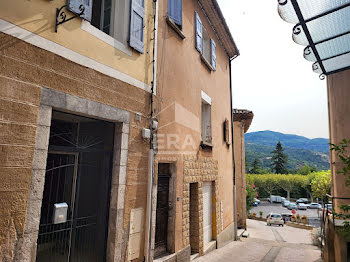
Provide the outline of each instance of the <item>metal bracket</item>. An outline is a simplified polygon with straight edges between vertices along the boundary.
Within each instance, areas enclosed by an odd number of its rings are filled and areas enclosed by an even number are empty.
[[[64,11],[64,7],[67,11],[67,5],[64,5],[60,8],[56,8],[56,18],[55,31],[57,34],[57,30],[58,26],[73,19],[77,17],[79,17],[84,14],[85,9],[86,8],[82,5],[79,6],[80,13],[75,15],[74,16],[67,19],[66,11]]]

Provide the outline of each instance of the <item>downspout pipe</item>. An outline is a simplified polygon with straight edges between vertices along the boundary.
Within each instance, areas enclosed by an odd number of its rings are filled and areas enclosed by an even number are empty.
[[[153,211],[153,205],[154,171],[154,167],[155,163],[154,158],[155,158],[154,147],[153,135],[155,130],[153,128],[154,99],[154,95],[156,92],[156,87],[157,79],[156,75],[157,71],[157,41],[158,19],[158,0],[153,0],[154,9],[153,26],[154,24],[153,33],[153,49],[152,72],[152,81],[150,97],[150,126],[151,134],[149,146],[148,172],[147,201],[146,214],[145,233],[144,256],[144,261],[149,262],[153,261],[152,250],[152,240],[153,238],[152,233]]]
[[[232,82],[232,70],[231,63],[238,55],[235,56],[229,59],[229,69],[230,89],[230,109],[231,117],[230,115],[231,121],[231,129],[232,147],[232,151],[233,171],[233,204],[234,208],[233,208],[234,228],[234,241],[237,241],[238,239],[237,233],[238,229],[237,224],[237,210],[236,181],[235,159],[234,146],[234,133],[233,112],[233,103]]]

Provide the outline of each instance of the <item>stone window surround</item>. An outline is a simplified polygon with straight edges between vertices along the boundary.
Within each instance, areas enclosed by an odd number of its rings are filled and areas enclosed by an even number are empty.
[[[115,132],[114,147],[113,164],[111,184],[108,234],[106,255],[107,261],[119,261],[123,260],[124,254],[122,250],[126,250],[127,234],[123,233],[124,211],[126,185],[126,175],[128,147],[130,112],[97,102],[45,88],[42,88],[41,93],[40,104],[32,169],[32,173],[27,206],[25,228],[23,236],[19,239],[15,249],[15,261],[36,261],[36,255],[37,240],[39,228],[42,200],[44,187],[47,155],[48,151],[52,109],[56,109],[64,112],[78,114],[84,116],[116,123],[115,124]]]

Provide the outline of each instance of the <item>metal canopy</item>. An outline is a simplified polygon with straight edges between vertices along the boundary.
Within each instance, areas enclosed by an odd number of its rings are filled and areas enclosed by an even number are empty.
[[[312,66],[313,71],[320,74],[320,79],[324,79],[328,75],[345,70],[350,69],[350,0],[278,0],[278,12],[282,19],[289,23],[295,24],[293,31],[293,41],[298,44],[306,46],[304,50],[304,58],[309,61],[314,62]]]

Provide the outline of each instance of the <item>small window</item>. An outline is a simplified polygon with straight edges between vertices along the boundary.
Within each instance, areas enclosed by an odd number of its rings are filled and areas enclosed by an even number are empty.
[[[210,69],[211,70],[215,71],[216,69],[216,44],[214,40],[210,38],[209,34],[205,27],[204,27],[200,18],[197,12],[195,12],[195,33],[196,37],[195,41],[196,49],[200,52],[205,63]]]
[[[91,24],[102,31],[111,36],[117,40],[122,43],[127,44],[128,36],[128,32],[130,16],[130,0],[94,0],[93,3]]]
[[[203,40],[203,55],[207,62],[210,62],[211,54],[210,38],[208,33],[206,29],[203,26],[202,30]]]
[[[133,48],[142,54],[144,51],[144,42],[145,8],[145,4],[144,0],[93,0],[91,24],[98,29],[111,36],[119,42],[125,45],[129,44]],[[77,0],[69,0],[73,2]]]
[[[211,123],[211,106],[206,100],[205,102],[202,98],[202,109],[201,107],[202,115],[202,140],[203,142],[211,144],[212,142]]]

